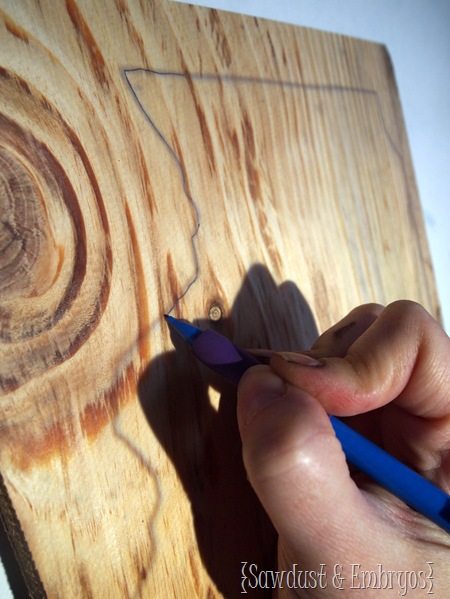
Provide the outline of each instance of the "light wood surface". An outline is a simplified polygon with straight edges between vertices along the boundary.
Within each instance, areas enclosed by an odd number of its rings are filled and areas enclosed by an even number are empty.
[[[6,488],[44,588],[49,597],[234,597],[240,593],[240,561],[255,561],[263,568],[274,562],[274,535],[245,480],[234,414],[234,391],[196,365],[183,348],[175,355],[162,315],[168,311],[211,327],[210,318],[222,317],[215,326],[245,346],[304,349],[318,333],[359,303],[407,298],[419,301],[437,317],[439,310],[400,106],[389,56],[381,45],[276,23],[167,2],[0,1],[0,467]]]

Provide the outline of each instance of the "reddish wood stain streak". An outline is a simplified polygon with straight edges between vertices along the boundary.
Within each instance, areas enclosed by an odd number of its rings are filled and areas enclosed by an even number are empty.
[[[145,282],[145,275],[141,257],[139,244],[128,204],[126,202],[125,207],[125,213],[133,252],[135,268],[135,275],[133,278],[135,286],[135,294],[137,302],[136,310],[139,318],[139,351],[142,365],[147,363],[150,355],[149,338],[149,322],[148,299]]]
[[[300,55],[299,49],[297,44],[295,44],[294,47],[294,53],[297,66],[300,77],[300,80],[302,81],[304,80],[303,73],[303,67]]]
[[[61,271],[64,260],[65,250],[64,246],[60,245],[57,246],[58,254],[58,261],[54,277],[52,282],[52,286],[53,285],[59,276]]]
[[[216,174],[216,167],[212,140],[206,120],[206,118],[203,110],[195,92],[193,82],[185,64],[183,66],[183,70],[194,104],[197,116],[206,153],[211,174]]]
[[[126,19],[129,17],[129,10],[127,5],[124,0],[115,0],[116,7],[118,11],[121,18]]]
[[[181,285],[178,279],[171,254],[167,252],[167,259],[166,257],[167,267],[167,274],[171,295],[172,302],[175,304],[180,296],[181,294]]]
[[[33,432],[31,434],[23,429],[11,429],[5,432],[5,441],[7,446],[9,437],[14,447],[13,461],[18,468],[24,471],[38,464],[45,466],[55,455],[60,456],[62,460],[66,459],[69,447],[74,447],[74,438],[72,433],[65,429],[61,423],[51,425],[38,436]]]
[[[136,149],[138,156],[139,168],[139,172],[141,176],[143,182],[143,186],[151,216],[154,217],[156,212],[156,202],[153,194],[153,190],[150,178],[148,171],[147,165],[141,145],[138,139],[136,145]]]
[[[278,64],[277,63],[277,58],[276,53],[272,40],[271,36],[269,31],[266,32],[267,37],[270,47],[272,58],[274,62],[274,65]]]
[[[146,196],[147,202],[150,212],[151,217],[156,216],[157,206],[153,192],[153,188],[149,174],[147,164],[138,135],[133,135],[131,138],[131,132],[134,127],[129,117],[129,113],[125,109],[119,96],[116,93],[115,98],[115,103],[118,113],[118,115],[124,126],[124,130],[130,132],[130,142],[134,141],[133,147],[136,148],[137,158],[139,166],[138,172],[142,178],[143,190]],[[105,136],[105,143],[109,146],[108,138],[109,137]]]
[[[84,599],[93,599],[94,595],[89,579],[86,569],[80,561],[77,565],[77,570],[79,578],[80,584],[81,590],[82,588],[83,594],[82,595]]]
[[[74,430],[74,426],[70,424],[71,420],[66,420],[64,424],[56,423],[36,434],[35,429],[31,432],[25,427],[11,427],[3,431],[2,438],[5,447],[10,446],[15,448],[11,458],[16,467],[23,471],[37,467],[47,467],[50,461],[55,457],[63,461],[67,461],[78,447]],[[82,431],[91,442],[95,440],[102,431],[117,415],[120,409],[136,396],[137,375],[133,364],[129,364],[116,382],[95,401],[86,406],[80,416],[80,423]],[[50,402],[53,398],[48,398]]]
[[[115,418],[122,406],[135,397],[137,381],[137,375],[133,364],[129,364],[118,380],[96,401],[87,405],[84,409],[80,417],[80,423],[83,431],[90,441],[94,440],[109,422]]]
[[[267,249],[273,263],[278,272],[281,273],[283,272],[282,263],[281,257],[279,253],[276,249],[274,249],[272,237],[268,236],[267,235],[266,241],[267,245]]]
[[[239,163],[240,161],[240,148],[239,139],[236,131],[234,128],[231,132],[227,127],[227,133],[232,145],[236,161]]]
[[[131,128],[132,124],[130,119],[129,114],[124,107],[120,98],[116,92],[114,99],[118,113],[118,115],[124,126],[124,131],[128,132]]]
[[[252,126],[247,112],[244,111],[242,121],[242,128],[244,140],[245,160],[245,165],[247,174],[249,190],[253,200],[257,201],[261,199],[261,194],[260,177],[258,169],[255,165],[256,151],[255,140]]]
[[[253,164],[251,160],[250,161],[246,155],[245,165],[248,179],[249,189],[252,198],[256,201],[261,199],[261,193],[259,177],[259,173],[257,169]]]
[[[6,29],[14,36],[24,42],[29,44],[29,40],[28,36],[24,30],[10,19],[6,16],[4,16],[4,21]]]
[[[0,67],[0,77],[5,80],[9,81],[13,81],[17,85],[24,90],[26,94],[31,94],[30,88],[26,82],[22,79],[1,66]]]
[[[249,117],[248,112],[244,111],[242,119],[242,129],[244,138],[245,148],[253,161],[255,158],[256,152],[256,148],[254,135],[252,126]]]
[[[70,18],[80,41],[80,48],[87,50],[89,57],[91,66],[100,84],[105,88],[109,87],[110,78],[106,64],[94,37],[75,1],[76,0],[66,0],[66,7]]]
[[[193,582],[197,597],[201,596],[200,590],[201,592],[200,579],[198,569],[195,562],[195,558],[191,549],[188,553],[189,560],[189,564],[193,577]]]
[[[222,59],[225,66],[229,67],[232,61],[232,52],[228,40],[227,36],[224,30],[217,11],[215,9],[211,9],[208,14],[212,33],[214,34],[216,47],[217,50]]]
[[[116,0],[116,6],[119,13],[120,17],[126,25],[128,34],[131,40],[132,40],[139,50],[139,54],[143,61],[145,66],[148,64],[147,57],[145,52],[144,43],[142,37],[137,30],[134,25],[130,20],[131,15],[127,5],[123,0]]]

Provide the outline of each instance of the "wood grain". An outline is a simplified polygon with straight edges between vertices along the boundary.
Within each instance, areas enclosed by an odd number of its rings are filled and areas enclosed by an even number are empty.
[[[218,328],[242,344],[287,349],[307,348],[317,334],[362,301],[388,302],[402,297],[419,301],[438,318],[439,309],[400,106],[389,56],[383,46],[325,33],[168,2],[0,1],[0,142],[0,467],[6,488],[48,597],[234,597],[240,593],[240,561],[257,561],[262,567],[274,563],[274,534],[244,478],[234,412],[234,391],[196,365],[182,347],[176,355],[161,315],[167,311]]]

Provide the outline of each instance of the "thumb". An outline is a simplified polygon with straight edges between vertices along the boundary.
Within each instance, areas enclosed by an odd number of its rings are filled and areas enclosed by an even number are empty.
[[[286,383],[267,366],[256,366],[248,371],[241,380],[238,391],[238,419],[243,447],[243,458],[249,480],[278,532],[282,543],[289,553],[302,555],[310,564],[317,564],[328,560],[338,562],[344,546],[351,548],[357,539],[365,538],[367,527],[375,516],[374,507],[361,492],[350,477],[344,454],[332,428],[329,418],[321,405],[311,396],[302,390]]]

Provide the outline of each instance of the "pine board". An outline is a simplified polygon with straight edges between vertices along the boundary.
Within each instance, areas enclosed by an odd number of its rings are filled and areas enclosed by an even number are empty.
[[[312,30],[170,2],[0,1],[0,467],[4,482],[3,508],[30,587],[42,586],[49,597],[234,597],[240,593],[240,561],[270,565],[274,558],[274,535],[245,480],[234,414],[234,391],[196,365],[182,347],[176,355],[161,315],[167,311],[225,332],[242,345],[288,349],[305,349],[318,333],[361,302],[413,298],[439,318],[439,308],[399,99],[389,55],[382,45]],[[11,507],[16,515],[22,534],[11,520]]]

